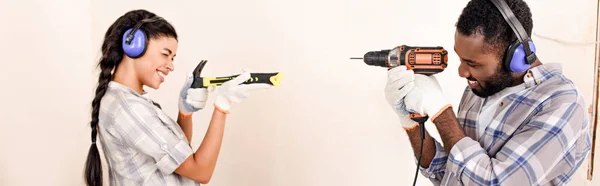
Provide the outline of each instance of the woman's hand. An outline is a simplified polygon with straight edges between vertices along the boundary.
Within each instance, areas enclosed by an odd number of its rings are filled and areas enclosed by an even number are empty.
[[[224,113],[228,114],[231,107],[233,103],[239,103],[244,100],[248,97],[250,92],[261,89],[265,89],[273,87],[273,85],[267,84],[241,84],[251,78],[250,72],[245,71],[235,78],[222,84],[219,88],[217,97],[215,103],[215,108]]]
[[[194,78],[191,72],[187,74],[186,80],[180,92],[179,103],[178,102],[180,113],[184,116],[190,116],[193,112],[197,112],[205,107],[208,94],[208,90],[205,88],[190,88]]]

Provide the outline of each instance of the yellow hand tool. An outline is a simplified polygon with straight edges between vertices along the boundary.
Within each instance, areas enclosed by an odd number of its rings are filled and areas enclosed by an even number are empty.
[[[239,75],[235,75],[223,77],[201,77],[200,75],[202,70],[208,61],[202,60],[197,66],[193,72],[194,78],[191,88],[206,88],[212,86],[219,86],[224,83],[228,81],[233,79]],[[276,87],[280,84],[282,77],[282,73],[278,72],[274,73],[251,73],[251,78],[241,84],[248,84],[263,83],[272,85]]]

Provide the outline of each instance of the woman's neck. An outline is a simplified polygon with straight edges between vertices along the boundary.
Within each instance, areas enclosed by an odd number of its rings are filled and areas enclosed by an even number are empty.
[[[113,81],[128,87],[132,89],[141,95],[143,92],[142,83],[139,81],[133,68],[132,61],[123,60],[116,69],[115,73],[114,71]]]

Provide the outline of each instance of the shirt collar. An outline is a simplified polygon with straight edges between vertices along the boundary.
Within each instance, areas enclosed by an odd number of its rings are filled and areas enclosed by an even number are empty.
[[[562,72],[562,68],[561,64],[555,63],[551,63],[549,64],[543,64],[535,67],[528,70],[524,77],[524,83],[526,88],[529,88],[543,83],[557,74],[561,74]]]
[[[126,86],[114,81],[110,81],[108,87],[110,89],[121,92],[125,93],[132,94],[145,100],[151,103],[153,103],[149,96],[145,90],[142,90],[142,94],[140,94],[134,90],[129,87]]]

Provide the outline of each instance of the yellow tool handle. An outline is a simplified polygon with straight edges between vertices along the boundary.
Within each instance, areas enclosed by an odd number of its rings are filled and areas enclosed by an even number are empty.
[[[283,75],[279,72],[275,73],[251,73],[251,78],[241,84],[243,84],[266,83],[277,87],[280,83],[282,76]],[[224,77],[195,77],[193,82],[191,88],[206,88],[210,86],[219,86],[224,83],[235,78],[240,74],[237,75],[230,76]]]

